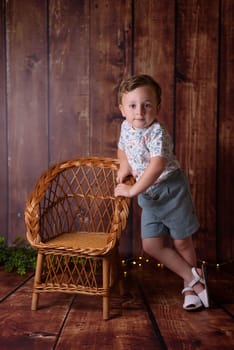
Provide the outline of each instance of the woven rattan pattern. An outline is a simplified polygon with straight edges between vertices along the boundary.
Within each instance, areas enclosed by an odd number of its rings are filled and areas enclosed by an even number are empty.
[[[32,309],[37,310],[39,292],[59,292],[101,295],[103,299],[103,319],[109,319],[109,294],[111,286],[119,279],[119,267],[118,242],[121,234],[126,225],[130,201],[129,199],[114,196],[116,173],[119,165],[118,160],[109,158],[80,158],[58,163],[44,173],[36,184],[26,204],[25,219],[27,230],[27,237],[31,245],[38,250],[38,255],[33,290]],[[132,177],[128,181],[133,182]]]
[[[114,191],[116,171],[118,168],[118,162],[116,159],[102,158],[81,158],[63,162],[54,166],[44,173],[36,185],[26,204],[25,218],[27,229],[27,238],[32,245],[37,248],[53,248],[61,250],[64,248],[74,252],[97,255],[106,254],[115,244],[125,226],[129,208],[129,200],[119,197],[117,198],[113,196]],[[96,247],[87,243],[86,247],[80,247],[76,244],[73,245],[68,242],[64,245],[53,239],[63,233],[78,232],[93,232],[108,233],[108,238],[106,244],[100,247]]]

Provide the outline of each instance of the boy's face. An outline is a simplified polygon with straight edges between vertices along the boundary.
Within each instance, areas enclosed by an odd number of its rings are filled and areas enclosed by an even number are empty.
[[[119,106],[121,113],[132,126],[132,127],[136,129],[140,129],[145,128],[149,126],[156,120],[158,112],[160,107],[157,102],[157,98],[154,90],[151,86],[142,86],[124,94],[123,94],[121,103]]]

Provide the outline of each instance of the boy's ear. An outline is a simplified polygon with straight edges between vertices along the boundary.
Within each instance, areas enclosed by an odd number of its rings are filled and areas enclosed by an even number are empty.
[[[123,117],[124,117],[124,110],[122,105],[120,104],[119,103],[119,108]]]
[[[157,114],[159,112],[161,108],[161,104],[158,104],[157,107]]]

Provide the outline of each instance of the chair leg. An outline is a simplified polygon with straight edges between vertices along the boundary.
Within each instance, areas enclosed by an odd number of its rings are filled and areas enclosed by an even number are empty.
[[[41,283],[41,277],[43,262],[44,255],[42,253],[38,252],[37,258],[36,269],[35,273],[33,289],[32,300],[31,309],[33,310],[37,310],[39,299],[39,293],[37,292],[35,292],[35,288],[37,285],[37,284]]]
[[[110,273],[110,269],[109,260],[105,258],[103,260],[103,287],[104,291],[103,302],[103,319],[105,320],[109,319],[109,285]]]

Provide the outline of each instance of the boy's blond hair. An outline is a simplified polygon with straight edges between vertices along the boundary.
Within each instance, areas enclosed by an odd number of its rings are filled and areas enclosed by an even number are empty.
[[[121,104],[122,102],[122,96],[126,93],[131,91],[139,87],[144,86],[150,86],[154,89],[156,96],[158,105],[159,104],[161,103],[161,87],[151,76],[144,74],[141,75],[136,75],[126,79],[122,81],[119,87],[118,96],[118,103]]]

